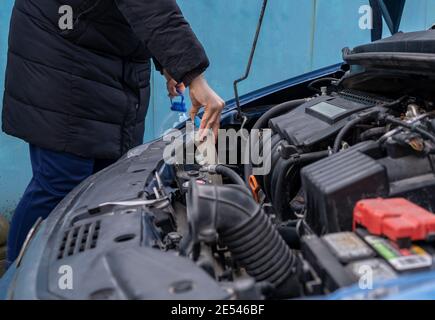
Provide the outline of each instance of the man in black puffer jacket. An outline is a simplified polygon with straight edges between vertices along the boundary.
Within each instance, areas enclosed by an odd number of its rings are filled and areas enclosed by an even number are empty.
[[[12,15],[2,117],[3,131],[29,143],[33,177],[13,216],[8,241],[8,257],[9,263],[15,260],[28,231],[39,217],[45,218],[63,197],[85,178],[122,156],[126,151],[142,143],[145,117],[149,101],[150,87],[150,60],[153,59],[158,70],[166,75],[169,95],[177,95],[176,90],[190,87],[190,94],[193,105],[191,112],[192,117],[202,105],[206,109],[201,126],[217,131],[224,102],[209,86],[202,75],[209,63],[203,48],[192,31],[174,0],[16,0]],[[60,20],[65,6],[72,10],[72,29],[61,28]]]

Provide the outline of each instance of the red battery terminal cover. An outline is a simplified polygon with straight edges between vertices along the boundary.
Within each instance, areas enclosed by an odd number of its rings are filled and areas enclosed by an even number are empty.
[[[359,201],[354,209],[354,216],[353,225],[354,231],[358,226],[362,226],[372,234],[380,236],[384,236],[397,243],[408,240],[408,245],[410,241],[429,240],[435,236],[435,215],[432,213],[403,198],[383,199],[368,199]]]

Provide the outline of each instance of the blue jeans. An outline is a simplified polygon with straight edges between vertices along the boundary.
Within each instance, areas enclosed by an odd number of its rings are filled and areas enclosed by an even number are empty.
[[[80,183],[85,179],[94,173],[113,163],[113,161],[103,160],[88,159],[62,152],[56,152],[30,145],[30,154],[33,176],[12,217],[8,238],[7,265],[9,265],[15,261],[20,251],[27,234],[39,217],[46,218],[62,199]]]

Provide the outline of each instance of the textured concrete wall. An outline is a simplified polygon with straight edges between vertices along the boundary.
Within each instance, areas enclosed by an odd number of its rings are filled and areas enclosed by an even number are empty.
[[[252,76],[240,86],[242,93],[324,66],[340,61],[341,49],[345,46],[351,46],[370,41],[370,32],[358,28],[359,10],[360,5],[368,4],[368,0],[270,0],[252,71]],[[190,23],[207,50],[212,64],[207,73],[207,77],[212,85],[225,99],[232,98],[232,82],[244,72],[262,0],[177,0]],[[28,182],[30,175],[27,147],[24,143],[0,133],[0,212],[11,212]],[[145,141],[159,135],[174,123],[176,117],[168,112],[169,103],[165,90],[164,82],[160,75],[154,73],[152,79],[152,97],[147,120]],[[407,3],[401,30],[417,30],[426,28],[435,23],[435,0],[412,0]],[[5,66],[9,18],[14,0],[0,0],[0,88],[3,88],[3,75]]]

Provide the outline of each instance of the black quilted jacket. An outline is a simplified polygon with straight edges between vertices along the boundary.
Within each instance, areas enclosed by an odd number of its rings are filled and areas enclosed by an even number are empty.
[[[150,90],[149,83],[151,57],[159,68],[164,68],[179,82],[183,81],[187,84],[196,76],[208,67],[209,62],[203,48],[187,23],[174,0],[16,0],[11,21],[8,58],[2,116],[3,131],[40,147],[71,153],[88,158],[115,159],[143,141],[144,121],[148,106]],[[59,7],[67,4],[73,8],[73,30],[62,30],[59,26]]]

